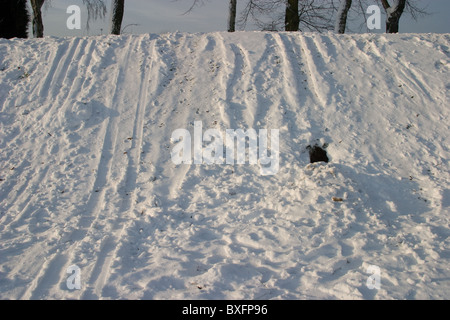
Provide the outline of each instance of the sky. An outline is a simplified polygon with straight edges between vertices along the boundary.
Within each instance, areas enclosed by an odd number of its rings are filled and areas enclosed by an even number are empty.
[[[184,14],[190,7],[194,0],[126,0],[125,6],[125,13],[122,26],[125,33],[133,34],[173,32],[177,31],[186,32],[203,32],[226,31],[229,0],[206,0],[204,5],[196,8],[188,14]],[[87,14],[82,0],[52,0],[43,12],[44,20],[45,35],[61,37],[68,36],[79,36],[96,35],[108,33],[109,27],[109,16],[111,5],[111,0],[105,0],[108,10],[107,17],[91,23],[90,28],[86,28]],[[410,15],[404,14],[401,19],[400,32],[407,33],[450,33],[450,20],[448,16],[450,12],[450,0],[416,0],[420,5],[426,6],[430,15],[422,17],[416,22]],[[66,25],[67,19],[71,16],[66,11],[70,5],[78,5],[81,9],[81,16],[82,22],[80,30],[69,30]],[[371,32],[384,32],[384,13],[382,19],[382,31],[369,31],[366,27],[360,28],[364,21],[356,19],[350,23],[350,33]],[[238,0],[238,16],[247,0]],[[245,30],[257,30],[255,26],[250,23]]]

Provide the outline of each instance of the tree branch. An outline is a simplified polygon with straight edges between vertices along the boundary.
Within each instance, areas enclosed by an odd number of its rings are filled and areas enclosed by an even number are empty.
[[[387,0],[381,0],[383,6],[385,10],[389,9],[391,7]]]

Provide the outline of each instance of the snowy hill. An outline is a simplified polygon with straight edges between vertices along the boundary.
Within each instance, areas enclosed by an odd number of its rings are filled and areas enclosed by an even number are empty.
[[[449,34],[351,35],[243,32],[196,34],[178,33],[116,37],[48,38],[37,40],[0,40],[0,299],[450,299],[450,213],[449,140],[450,38]],[[199,123],[204,134],[208,129],[225,134],[228,129],[279,131],[278,159],[278,170],[270,175],[261,174],[261,162],[209,164],[175,164],[172,156],[174,148],[182,146],[172,135],[178,129],[191,133],[193,140]],[[308,145],[324,146],[330,161],[309,163]]]

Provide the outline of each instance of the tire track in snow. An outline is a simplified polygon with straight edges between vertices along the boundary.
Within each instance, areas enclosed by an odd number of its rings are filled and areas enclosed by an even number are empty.
[[[310,143],[316,143],[317,139],[324,138],[328,141],[333,141],[333,137],[326,137],[330,133],[326,133],[330,120],[336,118],[336,91],[340,88],[336,89],[337,83],[333,76],[330,75],[327,63],[331,62],[332,56],[327,52],[335,50],[334,46],[334,42],[330,42],[325,48],[320,44],[316,38],[321,36],[316,34],[311,34],[299,36],[302,60],[305,61],[306,73],[307,87],[311,92],[311,101],[307,108],[307,113],[305,117],[311,124],[311,139]],[[326,61],[327,57],[329,61]]]
[[[159,136],[158,132],[146,133],[149,126],[145,125],[145,119],[156,119],[163,124],[169,125],[168,120],[172,115],[170,106],[165,106],[150,108],[145,108],[151,101],[156,102],[162,94],[165,94],[167,89],[174,80],[176,65],[173,59],[172,47],[177,45],[170,39],[165,39],[161,36],[151,42],[150,51],[145,54],[151,57],[149,70],[141,69],[141,87],[138,104],[142,107],[136,113],[134,131],[141,139],[138,146],[134,149],[137,157],[130,157],[126,173],[122,182],[123,188],[119,188],[119,192],[126,192],[127,196],[120,204],[120,212],[127,212],[128,216],[115,224],[111,229],[117,231],[115,236],[107,236],[97,262],[91,274],[89,288],[82,293],[82,298],[114,296],[113,291],[108,291],[109,285],[117,279],[109,272],[114,264],[115,271],[134,260],[133,250],[128,248],[142,241],[142,234],[134,232],[138,224],[136,211],[136,206],[140,199],[145,198],[154,199],[153,195],[156,182],[152,181],[150,188],[145,189],[145,195],[139,195],[140,189],[137,184],[140,168],[143,163],[150,162],[146,156],[153,154],[149,152],[142,153],[145,136],[153,137],[154,147],[165,153],[164,143],[155,140]],[[157,131],[165,130],[156,125],[151,128]],[[158,150],[154,150],[154,154],[158,154]],[[157,225],[151,226],[156,229]],[[132,187],[134,191],[129,192]],[[119,227],[123,223],[122,229]],[[156,161],[156,169],[158,166]]]
[[[436,92],[437,90],[431,88],[424,79],[421,72],[416,71],[414,64],[408,62],[391,54],[391,59],[396,62],[395,67],[391,68],[395,74],[396,72],[400,73],[400,78],[397,74],[396,76],[404,81],[407,80],[412,91],[416,93],[415,96],[426,96],[429,100],[422,99],[422,103],[432,102],[436,99],[432,96],[431,92]],[[432,77],[432,74],[427,74],[426,77]],[[422,94],[417,95],[417,92],[422,92]]]
[[[156,153],[150,160],[153,164],[157,179],[153,185],[154,194],[155,198],[165,197],[167,202],[159,205],[172,206],[177,202],[182,205],[183,200],[176,200],[188,173],[195,166],[183,165],[166,168],[166,162],[171,162],[170,145],[172,131],[179,128],[180,123],[185,123],[186,129],[192,132],[194,121],[200,120],[201,114],[205,114],[213,109],[206,102],[198,103],[203,100],[208,101],[214,100],[216,93],[213,85],[211,92],[207,97],[198,92],[198,88],[202,88],[206,85],[210,86],[212,81],[211,76],[216,78],[215,72],[214,59],[209,59],[216,44],[215,39],[209,35],[202,35],[197,42],[193,42],[191,37],[184,39],[182,44],[176,45],[177,49],[181,46],[190,51],[189,59],[179,61],[176,57],[185,55],[185,52],[178,50],[173,52],[174,40],[162,38],[158,40],[160,56],[161,67],[166,69],[170,66],[176,66],[169,72],[161,70],[158,72],[164,75],[163,86],[158,88],[158,98],[161,94],[168,105],[158,107],[151,119],[158,119],[153,130],[155,138],[151,143],[151,148],[160,148],[160,154]],[[181,93],[176,83],[182,83],[186,88]],[[182,114],[173,115],[174,110],[182,110]],[[199,70],[203,73],[193,74],[191,70]],[[183,104],[185,108],[180,108],[178,104]],[[177,38],[174,43],[178,43]],[[172,110],[171,114],[167,110]]]
[[[75,242],[63,251],[58,250],[50,255],[41,269],[39,275],[35,277],[32,283],[27,289],[22,298],[23,299],[38,299],[46,296],[50,293],[46,291],[54,289],[48,287],[47,283],[60,283],[63,290],[66,282],[58,280],[67,278],[66,269],[68,263],[74,263],[68,259],[67,255],[71,253],[73,248],[80,244],[79,242]],[[108,177],[114,152],[110,149],[114,149],[115,139],[117,132],[119,117],[114,117],[113,120],[109,119],[107,123],[107,128],[105,132],[102,150],[102,155],[100,158],[95,181],[93,187],[96,188],[100,184],[104,185],[108,181]],[[86,212],[91,213],[87,216],[82,216],[69,239],[82,239],[81,244],[92,229],[100,214],[101,209],[100,207],[103,202],[105,191],[101,190],[102,191],[97,193],[91,190],[91,196],[86,205]],[[54,272],[52,265],[65,266],[58,272]],[[121,70],[119,70],[115,83],[120,83]],[[126,55],[128,57],[131,51],[131,46],[129,43]],[[89,55],[86,55],[86,59],[89,59]],[[101,159],[108,159],[105,161]],[[110,156],[107,155],[111,152]]]
[[[232,125],[233,117],[229,113],[230,106],[234,104],[233,100],[235,88],[245,88],[245,85],[241,86],[238,85],[240,78],[245,74],[244,67],[244,61],[239,47],[232,43],[227,46],[222,36],[220,36],[219,41],[220,52],[221,56],[220,59],[223,65],[221,69],[221,82],[222,88],[225,88],[221,95],[224,99],[218,102],[218,106],[221,118],[221,121],[226,128],[232,128],[236,125]],[[234,60],[230,62],[230,57]],[[233,109],[237,109],[236,105]]]
[[[69,54],[65,60],[64,65],[68,66],[70,62],[73,58],[75,56],[74,52],[79,52],[79,56],[84,56],[86,60],[87,58],[84,51],[86,45],[85,41],[81,47],[78,41],[76,46],[71,50],[72,54]],[[34,248],[28,255],[35,255],[37,251],[43,256],[42,261],[53,261],[51,257],[45,256],[46,252],[48,252],[48,248],[43,248],[41,250]],[[76,85],[76,81],[70,82],[70,88],[65,96],[60,99],[65,102],[69,97],[71,93],[76,94],[77,89]],[[34,286],[37,286],[37,282],[44,269],[41,269],[40,275],[36,276],[29,289]],[[47,112],[51,114],[53,113],[53,109],[59,108],[59,103],[55,103]],[[41,174],[38,179],[34,179],[37,181],[42,181],[45,176]],[[48,279],[50,281],[51,277],[44,277],[42,281],[46,284]],[[55,265],[53,262],[47,266],[53,270]],[[66,70],[65,74],[67,75],[69,71],[69,67],[65,68],[61,68],[61,70]],[[78,79],[74,73],[73,75],[73,80]],[[24,292],[24,297],[27,297],[28,292]],[[29,206],[32,201],[28,201],[27,207]],[[60,79],[65,79],[61,74]],[[47,165],[46,172],[47,172],[49,167]],[[26,261],[28,254],[24,258]],[[50,115],[50,119],[48,122],[52,121]],[[41,155],[46,152],[42,151]],[[78,70],[76,67],[73,69]],[[46,265],[46,262],[42,263]],[[59,263],[55,264],[59,266]],[[54,272],[50,272],[51,275]],[[92,44],[91,42],[91,47],[93,47]]]
[[[12,107],[21,105],[24,103],[28,102],[30,97],[40,96],[43,91],[44,86],[48,89],[51,81],[62,62],[63,55],[70,53],[66,50],[71,46],[72,42],[64,41],[63,44],[58,45],[56,50],[50,51],[50,55],[45,60],[47,64],[51,62],[50,69],[46,74],[45,78],[36,79],[32,75],[28,77],[28,81],[35,81],[35,85],[30,85],[29,94],[27,95],[23,95],[14,93],[18,91],[23,90],[23,87],[12,87],[9,92],[9,96],[2,97],[1,106],[3,106],[2,112],[6,111],[6,107]],[[37,68],[42,68],[42,61],[39,61]],[[47,47],[42,50],[49,52]],[[9,101],[9,106],[4,102]],[[19,61],[14,61],[15,63],[19,64]],[[34,70],[39,72],[41,70]],[[56,64],[55,61],[59,61]],[[45,73],[44,71],[39,73]],[[19,57],[15,57],[16,59]]]
[[[171,161],[166,159],[165,144],[158,138],[168,137],[169,131],[162,127],[162,124],[169,126],[173,117],[187,117],[187,114],[174,114],[171,106],[159,106],[158,102],[162,96],[170,95],[176,103],[180,97],[172,93],[172,89],[178,88],[170,83],[176,83],[185,75],[180,74],[173,49],[181,47],[177,39],[166,39],[164,34],[151,42],[150,50],[144,49],[146,55],[151,57],[149,68],[143,71],[141,79],[141,91],[139,105],[147,105],[147,109],[141,109],[140,114],[136,119],[135,131],[140,133],[142,140],[139,145],[143,149],[137,156],[138,160],[131,159],[134,163],[139,162],[139,169],[130,164],[126,181],[129,187],[136,189],[122,202],[120,212],[129,212],[129,218],[124,224],[118,237],[122,240],[114,243],[111,238],[109,244],[112,252],[105,260],[103,265],[99,264],[96,273],[92,278],[96,282],[90,286],[97,288],[95,296],[110,297],[114,298],[114,290],[109,291],[110,286],[121,286],[122,275],[130,273],[129,266],[139,262],[137,255],[146,251],[140,250],[149,243],[154,243],[153,235],[157,229],[166,228],[168,221],[164,219],[152,219],[150,224],[143,222],[147,217],[143,216],[148,208],[153,211],[153,207],[168,206],[168,202],[161,204],[156,195],[161,188],[157,185],[162,178],[150,177],[147,168],[148,163],[157,170],[159,161]],[[144,119],[157,119],[160,125],[146,125]],[[152,143],[151,152],[147,152],[146,140],[152,136]],[[151,231],[149,235],[144,236],[142,226]],[[83,298],[91,296],[92,292],[83,293]],[[113,275],[108,272],[112,267],[116,271]],[[152,158],[160,152],[161,156],[156,159]],[[178,178],[183,181],[185,175],[181,174]],[[145,177],[150,179],[146,182],[142,182]],[[150,101],[153,108],[148,108]],[[142,166],[143,172],[139,171]]]
[[[59,83],[64,79],[64,75],[67,74],[67,70],[75,55],[75,52],[79,45],[81,38],[75,38],[68,42],[64,41],[62,45],[60,44],[57,49],[54,55],[49,58],[49,61],[52,61],[49,71],[44,79],[36,79],[36,83],[30,91],[29,97],[34,97],[43,99],[47,99],[54,96],[49,94],[52,90],[52,94],[54,94],[55,89],[51,90],[52,87]],[[42,114],[47,114],[48,109],[43,110]]]
[[[127,212],[130,216],[116,219],[113,228],[115,234],[108,235],[104,243],[102,250],[98,256],[96,264],[89,280],[90,287],[94,289],[93,294],[97,296],[104,296],[103,291],[109,282],[111,266],[116,259],[119,251],[123,245],[123,236],[131,224],[135,205],[137,201],[137,195],[136,184],[141,165],[142,145],[143,144],[144,120],[146,113],[146,109],[149,102],[149,91],[153,92],[156,90],[149,90],[152,64],[156,56],[155,41],[151,41],[147,35],[140,39],[140,46],[139,50],[144,53],[144,61],[141,67],[140,84],[133,128],[132,143],[130,150],[127,154],[128,160],[126,172],[121,183],[119,183],[124,185],[123,190],[126,191],[126,198],[122,200],[119,212]],[[143,44],[150,41],[150,49],[148,52]],[[152,79],[155,83],[159,83],[158,79]],[[82,296],[88,294],[84,292]]]
[[[299,161],[306,152],[305,148],[308,141],[303,141],[310,138],[311,125],[314,129],[316,124],[311,124],[312,119],[306,116],[307,111],[311,102],[310,92],[307,89],[307,77],[305,74],[305,63],[298,46],[295,42],[298,38],[289,33],[279,33],[273,35],[276,44],[275,46],[277,54],[280,58],[280,63],[281,68],[279,77],[281,82],[280,86],[282,91],[277,95],[279,98],[279,108],[272,108],[273,118],[277,119],[282,139],[280,139],[280,161],[283,165],[284,169],[289,170],[291,164]],[[303,142],[303,146],[298,145]],[[309,119],[308,123],[305,119]]]
[[[270,34],[264,34],[264,42],[258,44],[265,48],[261,56],[255,62],[253,51],[256,48],[247,48],[241,44],[233,42],[232,39],[226,44],[222,36],[220,39],[220,49],[221,61],[230,65],[229,57],[233,57],[232,65],[234,66],[230,74],[225,73],[222,78],[229,80],[223,82],[225,89],[225,100],[220,107],[222,116],[229,124],[227,128],[236,129],[256,128],[261,120],[266,118],[267,112],[271,108],[267,106],[268,101],[264,99],[267,88],[264,87],[268,78],[276,77],[277,73],[272,70],[272,66],[268,58],[273,56],[271,45],[268,43],[272,41]]]
[[[236,78],[243,73],[243,62],[235,54],[238,46],[227,46],[222,34],[209,34],[202,37],[196,45],[189,41],[184,44],[191,48],[195,48],[190,57],[192,62],[187,70],[184,67],[186,61],[177,73],[188,72],[193,69],[199,71],[196,80],[191,82],[187,93],[187,100],[194,104],[190,107],[184,119],[172,119],[177,123],[185,123],[190,126],[187,128],[191,133],[193,121],[203,121],[203,131],[213,128],[223,131],[236,125],[236,114],[240,114],[242,119],[243,106],[233,100],[233,87],[240,87],[238,82],[233,83]],[[167,186],[171,199],[164,204],[165,208],[174,206],[184,214],[191,205],[195,203],[195,199],[199,196],[197,188],[191,187],[201,185],[204,177],[203,166],[193,164],[177,166],[171,173],[171,183]],[[226,167],[215,166],[210,168],[219,175]],[[211,89],[211,94],[203,97],[204,93],[203,88],[208,85]],[[163,196],[167,193],[162,188],[156,187],[157,195]],[[184,56],[183,51],[178,51],[176,56]],[[230,64],[229,58],[234,59]],[[230,67],[236,62],[236,66]]]
[[[304,79],[300,75],[305,73],[300,66],[303,65],[303,60],[300,59],[300,56],[295,47],[289,34],[281,33],[283,34],[274,34],[274,38],[276,42],[280,56],[282,57],[282,76],[284,93],[282,96],[281,103],[287,106],[286,116],[283,122],[287,121],[290,122],[289,127],[290,140],[293,140],[297,138],[306,131],[309,131],[309,125],[303,119],[304,117],[297,113],[292,112],[298,105],[305,106],[307,103],[307,90],[302,91]]]
[[[53,68],[54,64],[45,81],[43,88],[39,92],[39,93],[46,88],[48,93],[50,84],[53,83],[52,78],[58,78],[60,82],[66,76],[67,72],[68,66],[73,59],[79,45],[79,39],[75,39],[66,48],[67,54],[58,61],[56,68]],[[14,183],[14,187],[17,191],[14,197],[11,197],[10,193],[5,193],[5,197],[0,199],[1,204],[6,198],[11,205],[5,207],[5,211],[9,211],[13,205],[18,205],[16,202],[20,196],[24,194],[25,190],[30,186],[35,186],[37,183],[42,182],[48,171],[48,166],[37,174],[34,170],[29,169],[28,173],[24,179],[23,177],[23,184]],[[34,167],[39,167],[46,155],[47,142],[41,140],[38,144],[42,145],[37,153],[34,149],[28,151],[21,164],[29,162],[24,159],[33,159]],[[55,103],[49,105],[47,109],[43,110],[44,114],[53,114],[60,105]],[[18,204],[22,207],[19,211],[23,211],[23,205],[29,202],[32,198],[36,196],[36,192],[30,192],[28,196]],[[48,125],[48,121],[42,123],[40,127],[44,128]],[[23,166],[18,166],[15,171],[17,172],[21,170]],[[34,89],[28,97],[34,98]],[[16,221],[20,218],[20,213],[14,220]],[[64,100],[68,97],[66,94],[62,99]],[[39,115],[36,120],[40,121]],[[15,179],[8,179],[17,182]]]
[[[83,42],[79,41],[72,41],[68,53],[65,58],[60,60],[57,67],[53,77],[56,77],[60,80],[67,78],[69,74],[73,81],[67,83],[67,86],[63,86],[64,90],[58,91],[58,95],[55,90],[56,101],[63,101],[60,103],[56,102],[47,110],[42,119],[47,120],[47,122],[43,122],[43,127],[49,126],[52,121],[54,121],[53,115],[60,106],[62,104],[66,103],[71,96],[75,96],[79,90],[78,86],[80,78],[85,79],[84,75],[79,73],[78,64],[70,64],[74,59],[77,60],[83,58],[83,62],[89,60],[89,54],[86,54],[86,49],[88,41],[84,40]],[[40,268],[38,275],[33,278],[34,279],[29,287],[23,293],[22,298],[29,298],[34,287],[38,285],[38,282],[45,269]],[[45,179],[50,166],[48,164],[43,171],[30,179],[30,184],[45,184]],[[51,258],[44,256],[44,252],[48,255],[48,250],[39,250],[37,251],[33,249],[30,253],[25,255],[23,259],[27,260],[28,255],[34,255],[38,252],[43,255],[43,259],[42,260],[44,265],[48,265],[46,261],[51,261]],[[48,145],[44,142],[39,150],[40,150],[40,154],[35,157],[35,162],[39,166],[46,153],[45,149]],[[39,193],[33,193],[27,202],[27,209],[33,201],[33,199],[38,199]],[[95,47],[95,43],[90,42],[89,53]],[[84,83],[83,79],[80,83]]]
[[[147,118],[153,119],[162,124],[162,128],[156,125],[145,127],[146,136],[153,136],[152,145],[160,149],[151,154],[145,152],[144,162],[153,162],[156,171],[170,160],[169,153],[165,148],[174,125],[180,126],[183,122],[190,126],[193,120],[203,120],[205,129],[211,118],[215,116],[214,106],[207,103],[196,104],[203,99],[214,103],[216,95],[221,98],[225,95],[221,84],[224,78],[222,72],[226,69],[223,61],[217,55],[221,41],[220,37],[212,36],[200,38],[198,46],[193,43],[190,36],[180,44],[171,42],[171,49],[177,48],[173,54],[163,54],[159,59],[160,65],[164,66],[175,65],[175,75],[167,87],[157,86],[154,101],[165,100],[167,104],[152,109]],[[143,206],[144,210],[140,216],[133,220],[131,227],[126,230],[127,243],[123,242],[118,251],[123,261],[127,263],[116,273],[121,283],[125,277],[135,279],[135,265],[150,265],[154,258],[164,254],[165,250],[161,250],[174,235],[184,232],[183,223],[188,217],[184,213],[196,195],[192,187],[202,182],[198,174],[199,166],[182,165],[178,167],[174,166],[160,175],[145,191],[147,206]],[[202,92],[205,81],[211,86],[212,95],[205,97],[198,96],[198,92]],[[196,75],[197,81],[186,80],[193,69],[202,71]],[[178,62],[177,57],[186,55],[186,49],[194,48],[188,58]],[[176,110],[175,114],[161,112],[163,108]],[[179,91],[177,83],[184,83],[183,91]],[[173,104],[177,105],[181,101],[185,101],[182,106],[174,108]],[[137,286],[146,281],[146,278],[139,280]],[[129,291],[128,283],[123,290]],[[178,245],[174,237],[174,245]],[[165,77],[160,82],[165,83]],[[164,260],[161,269],[166,264]],[[157,276],[149,274],[150,278]],[[204,55],[205,59],[198,59]],[[159,197],[164,200],[159,201]],[[170,72],[167,76],[171,77]]]
[[[386,94],[386,104],[378,107],[378,112],[382,111],[386,115],[384,124],[373,127],[369,121],[360,125],[368,125],[367,131],[373,132],[374,136],[381,136],[375,133],[376,128],[386,127],[395,130],[393,127],[399,125],[393,121],[399,112],[404,113],[406,120],[414,123],[418,120],[416,114],[421,114],[420,120],[426,117],[433,117],[433,115],[427,115],[425,110],[421,110],[422,106],[432,101],[432,96],[427,90],[424,85],[424,81],[420,80],[412,75],[414,67],[414,58],[410,56],[410,61],[405,61],[405,57],[410,52],[404,52],[403,56],[398,53],[397,48],[390,40],[388,36],[382,35],[375,37],[362,40],[354,37],[348,37],[342,38],[348,41],[344,46],[338,41],[338,51],[343,52],[346,50],[353,53],[354,60],[358,63],[351,69],[351,75],[355,74],[363,80],[355,85],[356,90],[366,93],[358,95],[359,103],[371,103],[370,91],[381,92]],[[380,141],[377,148],[368,147],[371,149],[370,154],[378,159],[382,157],[384,147],[389,147]],[[418,145],[422,145],[421,152],[426,151],[434,155],[435,151],[429,151],[427,143],[420,143],[420,138],[418,136],[414,138]],[[410,100],[410,108],[400,111],[399,107],[401,107],[406,100]],[[347,115],[352,116],[358,116],[354,109],[349,109]],[[369,75],[366,70],[378,70],[378,72]],[[431,80],[434,75],[425,73]],[[401,141],[405,141],[405,137],[398,136]],[[368,89],[379,87],[378,90],[368,90]],[[436,92],[439,90],[431,90],[431,92]],[[324,35],[323,39],[328,39]],[[412,94],[414,99],[410,98]]]
[[[194,69],[203,71],[197,76],[202,80],[194,83],[191,91],[193,100],[197,101],[199,95],[195,92],[202,92],[202,88],[206,85],[211,87],[212,94],[202,99],[212,104],[200,103],[200,108],[190,118],[198,121],[203,120],[203,130],[214,128],[223,131],[230,128],[238,128],[247,129],[253,121],[253,113],[247,108],[245,97],[246,89],[251,87],[251,71],[249,61],[246,57],[245,49],[238,44],[226,42],[222,34],[208,34],[199,41],[200,45],[193,58]],[[194,165],[189,166],[185,165],[176,169],[179,174],[174,179],[170,189],[174,199],[178,198],[177,204],[183,212],[191,206],[199,196],[198,189],[191,190],[193,185],[201,185],[204,178],[204,166]],[[215,171],[217,175],[223,175],[224,171],[229,169],[229,166],[212,166],[210,169]],[[209,196],[208,200],[213,201]],[[221,121],[219,123],[217,116]]]
[[[299,110],[296,106],[292,105],[290,109],[286,110],[291,115],[286,116],[292,124],[289,127],[290,131],[300,129],[297,136],[290,133],[294,142],[300,142],[305,143],[305,146],[300,150],[301,154],[306,153],[306,145],[323,136],[323,130],[322,130],[324,118],[323,113],[327,106],[327,96],[330,90],[325,84],[317,65],[312,55],[317,54],[317,48],[314,43],[310,43],[309,35],[301,35],[293,37],[290,33],[279,35],[278,47],[290,67],[284,68],[284,74],[289,75],[286,79],[296,79],[297,94],[285,93],[291,99],[298,99],[302,106],[300,115],[292,110]],[[288,86],[295,87],[295,84],[287,83]],[[293,124],[292,119],[297,119]],[[303,137],[301,141],[298,138]],[[305,119],[308,119],[306,123]]]
[[[234,52],[236,58],[234,62],[239,64],[236,70],[241,72],[241,79],[239,79],[235,85],[236,88],[240,88],[244,98],[237,106],[242,109],[236,116],[236,103],[233,108],[234,112],[233,116],[235,124],[230,127],[235,129],[249,127],[254,121],[255,112],[249,108],[249,105],[247,99],[247,94],[256,95],[255,85],[252,82],[252,77],[251,62],[249,58],[249,52],[240,44],[230,44]],[[233,99],[237,98],[238,94],[233,95],[227,87],[227,98]],[[232,88],[231,83],[227,84]],[[227,108],[231,111],[231,108]]]
[[[22,179],[25,182],[19,186],[15,185],[17,191],[15,197],[11,197],[11,193],[5,193],[8,198],[12,199],[11,203],[15,203],[21,195],[26,194],[25,198],[19,202],[19,214],[13,218],[11,223],[8,222],[10,229],[20,225],[21,221],[28,218],[33,213],[28,213],[30,206],[40,195],[36,190],[26,193],[27,188],[38,188],[38,185],[45,185],[44,179],[48,171],[48,167],[46,167],[37,174],[35,170],[28,169],[28,173],[26,177]],[[86,45],[85,41],[81,47],[78,41],[73,40],[70,45],[64,46],[64,50],[60,45],[54,56],[59,56],[60,58],[55,60],[48,75],[44,83],[50,83],[53,77],[58,77],[58,79],[64,79],[64,75],[68,73],[68,68],[61,67],[64,65],[67,66],[78,51],[80,56],[84,56],[82,50]],[[46,148],[48,147],[47,142],[48,138],[46,134],[44,139],[42,136],[36,144],[42,145],[38,152],[31,150],[26,154],[25,159],[33,159],[32,162],[27,160],[23,160],[19,169],[23,167],[30,168],[33,163],[35,167],[41,167],[41,163],[47,155]],[[52,103],[44,112],[51,114],[55,113],[59,106],[59,103]],[[72,82],[67,94],[60,94],[61,100],[65,101],[69,95],[75,91],[74,83]],[[30,94],[25,96],[32,100],[43,90],[41,89],[37,90],[32,90]],[[51,119],[45,122],[40,125],[43,129],[48,126]],[[63,51],[67,52],[66,56],[62,57]],[[5,210],[8,210],[13,206],[11,205]],[[40,118],[34,123],[38,123]],[[42,84],[42,81],[37,82]]]
[[[8,211],[14,205],[23,206],[18,209],[19,213],[8,226],[13,228],[18,225],[20,225],[20,221],[28,218],[31,213],[27,215],[28,209],[34,200],[38,199],[40,194],[39,189],[39,185],[45,185],[45,180],[50,166],[44,166],[44,169],[38,171],[38,174],[30,168],[26,178],[23,179],[24,183],[18,187],[20,188],[16,193],[16,197],[12,198],[11,205],[6,210]],[[59,61],[58,66],[64,65],[65,67],[58,68],[59,70],[55,75],[61,80],[66,78],[70,68],[68,66],[78,52],[78,57],[85,57],[84,52],[86,45],[86,40],[80,46],[80,41],[72,41],[67,54],[65,58]],[[68,100],[71,94],[76,94],[77,89],[75,85],[75,80],[68,87],[67,94],[64,94],[65,90],[61,90],[59,95],[55,94],[54,96],[58,97],[57,101],[62,100],[62,103],[53,102],[45,112],[50,116],[42,119],[41,127],[46,129],[53,120],[53,114],[57,113],[58,108]],[[47,156],[48,140],[48,135],[43,135],[36,144],[42,145],[37,153],[33,149],[28,152],[25,159],[33,159],[32,162],[25,160],[21,163],[31,165],[35,168],[41,168],[43,161]],[[17,205],[16,201],[25,193],[28,188],[34,188],[33,192],[29,192],[25,199],[20,199]],[[78,69],[75,67],[73,72],[77,72]],[[73,78],[78,79],[74,73]],[[18,169],[19,171],[22,167],[21,165]],[[32,93],[29,97],[33,98]]]
[[[50,69],[45,79],[36,79],[36,85],[30,91],[29,95],[17,95],[17,96],[26,97],[29,101],[39,101],[36,103],[40,104],[47,101],[51,85],[64,79],[68,71],[68,67],[73,59],[80,42],[80,38],[75,38],[69,43],[65,41],[63,46],[59,45],[54,55],[51,56],[53,62]],[[5,194],[7,198],[12,199],[11,203],[15,203],[16,199],[31,185],[42,180],[47,175],[48,167],[37,176],[34,170],[30,170],[27,176],[23,179],[23,184],[18,184],[16,180],[10,178],[11,183],[15,182],[14,187],[17,190],[16,195],[13,199],[9,192]],[[39,167],[46,153],[47,143],[42,137],[38,143],[41,147],[37,153],[34,149],[27,152],[21,162],[21,166],[16,168],[19,170],[32,164],[27,159],[33,159],[35,166]],[[34,124],[39,125],[44,129],[48,126],[48,121],[42,117],[54,114],[56,109],[61,105],[54,103],[47,103],[46,107],[41,106],[32,112],[35,117]],[[21,105],[26,102],[23,98],[21,102],[11,99],[10,101],[15,102],[14,105]],[[26,204],[37,193],[31,191]],[[16,137],[8,137],[9,141],[15,142]],[[56,77],[59,81],[54,81]],[[0,202],[4,201],[0,197]],[[45,92],[47,95],[42,97]],[[10,192],[13,187],[10,188]]]
[[[279,76],[279,72],[277,69],[279,57],[274,54],[274,50],[275,44],[273,36],[270,32],[269,33],[264,34],[264,42],[259,43],[263,48],[261,57],[255,61],[253,68],[251,63],[253,59],[250,58],[250,52],[241,46],[241,48],[244,53],[244,57],[250,69],[249,75],[250,87],[250,91],[253,96],[252,99],[245,99],[245,106],[251,114],[251,120],[254,120],[248,123],[249,128],[259,129],[264,128],[268,125],[268,117],[269,113],[272,108],[272,104],[271,97],[275,96],[270,91],[272,88],[268,85],[271,79],[275,79]],[[244,94],[245,98],[248,95]]]
[[[95,41],[89,41],[90,44],[88,52],[86,52],[87,42],[85,39],[81,45],[79,41],[74,44],[75,48],[72,49],[73,54],[69,54],[64,64],[68,66],[61,69],[66,71],[65,75],[60,77],[61,80],[69,78],[74,80],[69,82],[67,86],[63,87],[68,89],[58,91],[63,93],[67,90],[67,94],[59,95],[55,94],[54,96],[57,97],[57,101],[62,101],[53,103],[42,119],[42,129],[51,127],[51,123],[55,120],[53,115],[57,114],[61,106],[71,99],[77,96],[79,89],[83,85],[79,85],[79,80],[82,79],[80,84],[84,83],[85,75],[80,73],[80,69],[78,68],[78,64],[72,64],[73,68],[69,67],[70,64],[69,59],[78,61],[81,58],[83,58],[82,64],[88,60],[91,52],[96,45]],[[39,158],[35,162],[39,165],[45,157],[44,156],[48,152],[44,151],[49,148],[47,141],[49,139],[47,135],[44,135],[45,138],[39,153],[40,157],[33,154],[33,159]],[[34,180],[42,182],[40,184],[45,184],[44,179],[46,175],[41,175],[40,178]]]
[[[104,206],[110,202],[108,196],[112,197],[111,202],[118,196],[117,183],[111,185],[113,168],[122,163],[115,158],[125,156],[119,152],[120,142],[119,135],[129,127],[119,125],[124,118],[127,102],[126,93],[122,84],[134,84],[133,72],[130,68],[130,63],[134,62],[132,55],[138,48],[140,44],[139,37],[131,36],[125,46],[127,49],[120,60],[116,62],[117,68],[111,98],[107,103],[119,114],[110,116],[103,134],[104,138],[99,159],[96,178],[91,190],[89,199],[86,205],[86,211],[92,214],[81,220],[80,231],[76,231],[73,237],[81,240],[68,249],[70,256],[61,273],[61,283],[68,276],[63,272],[72,263],[78,264],[82,270],[84,277],[89,279],[85,282],[81,292],[74,292],[79,297],[85,294],[89,289],[89,293],[95,295],[97,288],[91,285],[98,275],[99,270],[103,265],[109,251],[113,249],[114,244],[113,237],[117,232],[117,224],[123,220]],[[108,234],[99,240],[102,232],[113,232],[114,234]],[[97,244],[93,251],[88,249],[92,243]]]
[[[304,58],[308,71],[308,79],[309,87],[312,88],[314,94],[313,96],[320,107],[325,108],[327,104],[327,97],[330,91],[330,89],[319,76],[321,74],[317,67],[313,57],[322,54],[318,49],[318,48],[314,41],[310,36],[302,35],[300,39],[301,46],[304,53]],[[311,36],[314,37],[314,35]]]
[[[428,98],[429,102],[434,100],[431,93],[437,91],[430,88],[420,72],[417,71],[413,63],[398,56],[394,48],[390,48],[386,50],[386,54],[382,54],[378,46],[373,43],[373,39],[369,39],[372,41],[364,42],[365,45],[363,49],[361,42],[352,37],[351,40],[354,45],[357,49],[358,54],[373,64],[377,62],[383,61],[384,65],[388,65],[387,71],[391,72],[393,77],[397,79],[402,79],[402,82],[407,81],[411,91],[416,93],[418,91]],[[380,40],[385,41],[386,39],[382,37]],[[424,103],[428,101],[423,101]]]

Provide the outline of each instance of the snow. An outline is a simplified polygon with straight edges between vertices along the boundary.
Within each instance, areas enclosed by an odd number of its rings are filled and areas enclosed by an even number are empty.
[[[0,40],[0,299],[449,299],[450,288],[449,96],[450,34],[341,35],[308,33],[236,32],[195,34],[177,33],[142,35]],[[171,158],[174,131],[181,128],[193,133],[195,121],[201,121],[204,130],[251,129],[279,129],[279,171],[274,175],[261,175],[259,164],[175,164]],[[325,146],[330,162],[309,163],[308,145]],[[67,284],[77,275],[81,286]],[[380,285],[368,285],[378,278]]]

